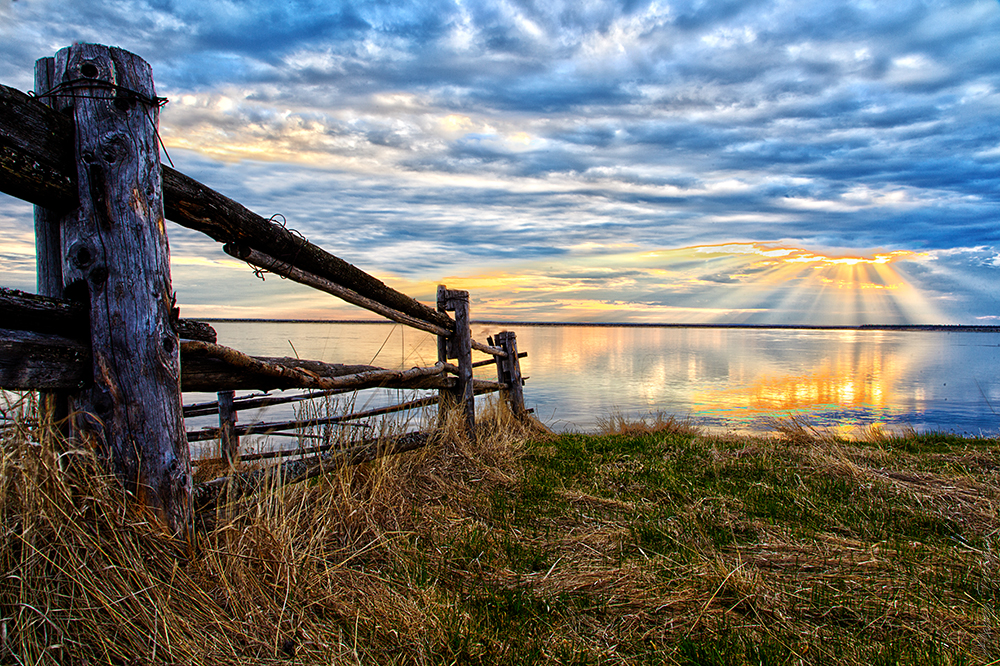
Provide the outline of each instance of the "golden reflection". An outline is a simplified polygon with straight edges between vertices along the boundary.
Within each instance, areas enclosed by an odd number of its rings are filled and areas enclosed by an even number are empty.
[[[895,355],[884,355],[871,340],[857,339],[845,347],[842,341],[835,346],[841,353],[824,359],[815,369],[806,372],[785,374],[766,373],[743,385],[698,392],[693,398],[695,404],[710,405],[713,411],[740,411],[750,416],[779,412],[819,412],[830,409],[855,409],[878,413],[884,412],[897,400],[896,387],[905,370]]]

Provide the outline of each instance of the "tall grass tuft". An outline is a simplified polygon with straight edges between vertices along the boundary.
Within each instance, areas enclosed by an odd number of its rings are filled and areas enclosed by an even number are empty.
[[[658,434],[696,435],[700,433],[700,429],[688,420],[679,419],[678,417],[659,412],[633,418],[624,413],[619,409],[614,409],[607,417],[598,417],[596,424],[598,433],[606,435],[635,435]]]

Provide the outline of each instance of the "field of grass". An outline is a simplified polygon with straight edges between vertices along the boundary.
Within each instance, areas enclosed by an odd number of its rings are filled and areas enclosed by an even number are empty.
[[[636,424],[609,417],[605,435],[551,434],[515,426],[496,409],[473,445],[451,436],[420,452],[337,471],[307,485],[273,489],[251,502],[220,508],[213,527],[190,546],[173,542],[123,499],[84,456],[62,456],[10,429],[4,434],[0,499],[3,535],[0,557],[0,664],[531,664],[999,664],[1000,452],[995,441],[936,435],[891,436],[872,430],[859,442],[836,440],[795,421],[773,422],[780,437],[711,437],[668,419]]]

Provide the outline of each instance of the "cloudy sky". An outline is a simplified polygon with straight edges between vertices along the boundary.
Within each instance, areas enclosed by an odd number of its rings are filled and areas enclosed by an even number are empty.
[[[996,323],[1000,318],[997,290],[1000,248],[1000,1],[680,0],[643,1],[559,0],[279,1],[247,3],[233,0],[0,0],[0,83],[30,91],[34,61],[78,40],[119,45],[150,61],[159,93],[171,100],[161,113],[161,134],[176,167],[266,216],[279,214],[311,240],[406,292],[430,302],[437,282],[473,290],[473,316],[514,320],[852,324],[865,323]],[[324,296],[270,276],[263,283],[206,237],[170,226],[174,285],[186,316],[358,317],[360,313]],[[31,207],[0,194],[0,262],[5,286],[34,289]]]

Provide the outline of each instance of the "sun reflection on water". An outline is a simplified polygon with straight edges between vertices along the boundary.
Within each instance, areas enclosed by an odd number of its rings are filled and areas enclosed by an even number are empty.
[[[837,434],[848,436],[862,424],[880,424],[882,419],[900,413],[900,405],[912,401],[915,396],[903,395],[913,387],[903,388],[912,369],[909,356],[900,352],[883,333],[846,331],[835,335],[827,348],[829,352],[802,366],[786,371],[769,363],[760,367],[745,380],[722,386],[703,387],[692,394],[692,401],[700,413],[747,421],[758,420],[763,416],[784,416],[795,415],[809,420],[831,415],[837,415],[837,424],[833,429]]]
[[[892,378],[885,375],[877,364],[871,367],[837,368],[831,363],[826,363],[814,372],[804,375],[774,376],[763,377],[749,386],[723,389],[697,396],[695,401],[714,405],[721,410],[742,409],[757,413],[765,412],[809,410],[830,406],[884,410],[888,406],[892,392]]]

